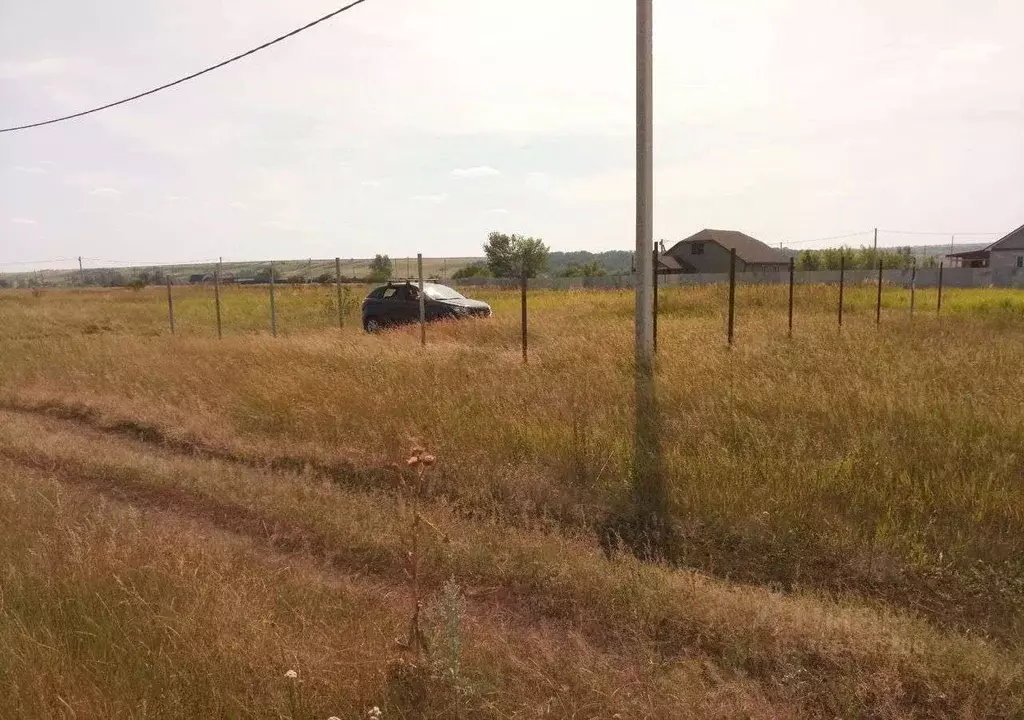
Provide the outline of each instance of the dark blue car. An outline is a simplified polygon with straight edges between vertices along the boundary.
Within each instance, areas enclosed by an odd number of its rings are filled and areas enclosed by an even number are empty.
[[[418,285],[411,282],[390,282],[386,285],[376,288],[363,300],[362,311],[363,328],[368,332],[376,332],[388,327],[418,322],[420,315],[420,291]],[[491,307],[485,302],[469,299],[449,287],[434,283],[424,283],[425,315],[427,321],[476,317],[490,317],[492,313]]]

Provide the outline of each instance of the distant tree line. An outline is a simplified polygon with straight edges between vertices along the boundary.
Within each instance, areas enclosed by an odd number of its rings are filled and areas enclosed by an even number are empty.
[[[584,251],[562,252],[554,252],[550,254],[549,270],[551,275],[563,277],[583,277],[599,275],[610,275],[629,274],[633,272],[633,252],[625,250],[615,250],[598,253]]]
[[[880,259],[885,269],[909,269],[914,265],[915,256],[911,247],[905,247],[890,249],[875,249],[869,246],[863,246],[858,249],[848,247],[801,251],[796,255],[795,264],[797,269],[810,271],[817,270],[838,270],[842,259],[844,266],[852,270],[877,269]],[[928,255],[918,262],[919,267],[937,267],[938,261],[934,255]]]
[[[632,253],[628,251],[614,251],[595,253],[585,251],[565,252],[550,252],[548,246],[539,239],[493,232],[484,247],[486,260],[472,263],[456,271],[451,277],[455,280],[483,277],[520,277],[520,266],[525,260],[529,277],[543,275],[557,277],[596,277],[615,274],[626,274],[632,272]]]

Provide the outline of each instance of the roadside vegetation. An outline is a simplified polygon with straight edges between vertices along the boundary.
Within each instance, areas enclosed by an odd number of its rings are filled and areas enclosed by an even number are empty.
[[[886,289],[881,327],[874,326],[874,288],[847,288],[844,328],[836,327],[836,288],[798,286],[793,340],[786,338],[786,289],[764,285],[739,288],[736,346],[725,346],[725,286],[661,290],[657,371],[663,463],[678,540],[667,565],[643,564],[622,551],[606,557],[598,540],[630,490],[632,294],[618,291],[530,293],[530,365],[520,361],[517,292],[473,292],[495,308],[492,320],[432,325],[423,350],[415,328],[370,336],[358,329],[359,290],[348,295],[346,328],[337,330],[334,288],[277,287],[278,339],[269,337],[269,303],[264,288],[222,287],[224,340],[218,342],[210,288],[175,288],[176,336],[170,336],[163,289],[0,292],[0,464],[7,479],[0,498],[0,629],[0,693],[14,699],[15,717],[132,715],[144,703],[149,716],[364,717],[376,705],[385,717],[1011,717],[1024,713],[1024,294],[1005,290],[947,290],[937,317],[935,290],[918,290],[913,319],[906,290]],[[424,482],[419,574],[429,657],[419,661],[397,648],[409,633],[408,516],[398,501],[413,476],[404,461],[418,444],[436,458]]]

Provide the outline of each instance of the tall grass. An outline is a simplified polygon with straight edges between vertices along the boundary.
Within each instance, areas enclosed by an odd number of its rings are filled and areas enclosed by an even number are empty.
[[[1006,290],[946,290],[942,316],[935,317],[935,290],[917,291],[917,315],[909,317],[909,292],[890,288],[884,293],[882,327],[874,327],[874,287],[848,287],[844,328],[836,327],[836,287],[797,287],[795,338],[786,341],[786,288],[747,286],[738,292],[737,345],[725,347],[725,286],[662,290],[657,376],[665,470],[681,542],[674,562],[718,575],[788,590],[808,588],[906,607],[950,628],[991,635],[1009,647],[1021,646],[1024,587],[1024,420],[1019,410],[1024,396],[1024,294]],[[428,348],[420,349],[414,328],[366,337],[357,324],[355,295],[344,331],[336,330],[333,288],[278,288],[279,326],[287,337],[271,340],[266,289],[235,287],[224,291],[225,341],[216,341],[211,293],[205,288],[177,288],[178,336],[169,337],[163,290],[0,294],[0,394],[7,406],[77,414],[105,427],[150,427],[158,436],[259,463],[305,467],[353,487],[372,488],[384,481],[379,471],[417,440],[438,451],[437,492],[463,513],[516,527],[590,532],[628,492],[632,412],[632,296],[625,291],[531,293],[531,364],[518,361],[518,294],[492,290],[479,294],[496,309],[493,320],[430,326]]]
[[[49,475],[0,461],[5,482],[0,494],[0,598],[0,692],[0,718],[139,717],[168,718],[205,717],[319,720],[329,717],[366,718],[371,707],[381,707],[384,718],[508,718],[547,706],[551,716],[626,717],[673,717],[678,705],[701,715],[775,717],[789,715],[785,701],[768,699],[755,683],[722,670],[716,681],[706,678],[700,661],[665,663],[651,647],[606,648],[552,622],[531,624],[474,608],[465,611],[468,630],[461,639],[460,693],[456,696],[444,678],[429,678],[419,689],[383,672],[406,619],[397,585],[366,577],[339,578],[297,555],[277,555],[246,540],[167,513],[133,509],[56,482]],[[442,609],[435,600],[427,609],[432,627],[441,632]],[[563,651],[570,649],[575,663],[563,663]]]
[[[443,589],[453,575],[469,588],[459,683],[420,674],[361,675],[354,691],[351,663],[382,672],[408,627],[409,593],[402,590],[409,571],[408,518],[396,513],[387,492],[348,491],[309,479],[166,451],[54,420],[0,412],[0,465],[12,480],[0,500],[0,538],[5,538],[6,596],[18,597],[19,583],[33,583],[24,599],[0,611],[0,627],[14,640],[9,679],[20,674],[40,679],[21,683],[55,704],[44,682],[58,679],[63,696],[80,702],[93,688],[98,703],[153,697],[154,706],[174,714],[176,697],[188,708],[236,702],[251,715],[293,717],[291,687],[266,682],[292,668],[304,679],[303,700],[331,698],[337,707],[353,693],[402,717],[450,717],[453,705],[471,717],[528,714],[541,703],[556,703],[556,715],[609,717],[616,711],[651,717],[696,716],[1010,716],[1024,701],[1020,660],[980,640],[939,633],[925,623],[895,614],[801,594],[790,597],[620,558],[607,563],[586,537],[483,524],[440,502],[420,505],[450,541],[422,546],[419,587],[434,596],[433,632],[445,637]],[[155,697],[135,666],[162,652],[156,671],[167,674]],[[39,615],[30,608],[57,606],[81,595],[89,599],[81,613]],[[329,611],[355,594],[377,604],[374,610]],[[102,652],[109,639],[123,636],[117,660]],[[98,641],[75,654],[80,632]],[[181,670],[194,665],[209,674],[197,678]],[[693,661],[702,669],[696,678],[684,674]],[[261,699],[267,712],[250,710]]]

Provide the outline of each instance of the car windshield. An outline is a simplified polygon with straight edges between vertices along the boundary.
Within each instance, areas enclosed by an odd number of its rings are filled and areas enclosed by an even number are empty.
[[[435,300],[450,300],[463,299],[465,297],[450,287],[434,284],[428,284],[424,286],[424,290],[427,296]]]

